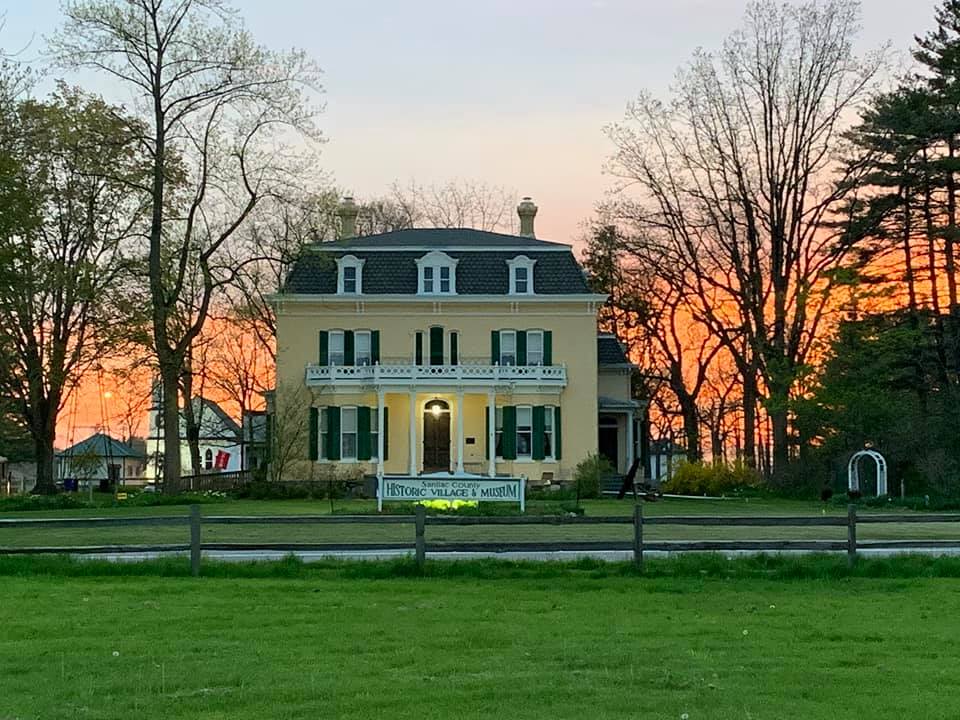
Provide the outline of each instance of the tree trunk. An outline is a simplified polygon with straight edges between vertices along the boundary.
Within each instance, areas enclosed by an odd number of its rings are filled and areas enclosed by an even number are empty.
[[[36,464],[36,482],[33,492],[37,494],[55,494],[57,490],[55,479],[54,433],[49,430],[51,426],[49,422],[45,422],[39,433],[34,432],[34,448]]]
[[[185,363],[181,376],[181,386],[185,432],[189,455],[192,475],[199,475],[203,469],[199,447],[200,425],[202,418],[203,408],[195,409],[193,402],[193,382],[192,363]],[[198,411],[201,417],[198,419]]]
[[[750,367],[743,374],[743,391],[742,395],[743,409],[743,435],[742,460],[747,467],[757,468],[756,433],[756,407],[757,399],[756,376]]]
[[[163,435],[163,483],[175,487],[181,475],[180,434],[179,430],[180,418],[178,399],[179,395],[179,370],[173,361],[160,363],[161,378],[163,389],[162,401]]]
[[[680,401],[682,415],[683,417],[685,441],[687,446],[686,453],[688,461],[693,462],[699,462],[702,458],[700,436],[699,413],[696,404],[691,398],[688,397]]]

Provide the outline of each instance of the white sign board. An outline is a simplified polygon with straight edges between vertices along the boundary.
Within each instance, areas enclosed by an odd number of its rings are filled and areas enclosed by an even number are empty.
[[[435,500],[495,502],[518,502],[522,513],[525,508],[525,479],[425,478],[397,478],[383,477],[378,484],[378,509],[382,509],[382,502],[387,501],[399,501],[418,502],[424,500]]]

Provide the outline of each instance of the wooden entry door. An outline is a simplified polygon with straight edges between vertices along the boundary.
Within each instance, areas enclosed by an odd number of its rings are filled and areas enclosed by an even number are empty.
[[[424,473],[435,472],[445,472],[450,470],[450,416],[449,405],[444,401],[438,399],[430,402],[426,405],[423,416],[423,469]]]

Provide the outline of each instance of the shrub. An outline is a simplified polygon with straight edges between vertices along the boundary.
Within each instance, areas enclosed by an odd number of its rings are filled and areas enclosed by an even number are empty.
[[[663,486],[664,492],[685,495],[704,495],[717,496],[757,488],[762,481],[756,471],[740,462],[730,465],[722,463],[682,462],[674,470],[672,476]]]
[[[575,468],[574,475],[578,498],[599,498],[602,482],[604,478],[614,474],[615,470],[607,458],[597,453],[586,457]]]

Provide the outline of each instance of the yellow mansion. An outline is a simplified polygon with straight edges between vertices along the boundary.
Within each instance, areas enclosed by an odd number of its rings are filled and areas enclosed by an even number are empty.
[[[357,206],[347,197],[340,206],[341,240],[312,245],[294,265],[274,303],[277,315],[277,387],[297,387],[309,430],[296,473],[315,464],[356,464],[365,474],[378,476],[521,477],[533,482],[570,479],[577,462],[598,451],[608,455],[622,474],[637,454],[640,405],[630,397],[630,365],[615,337],[598,336],[596,314],[606,297],[590,291],[570,246],[534,238],[535,205],[526,197],[518,207],[522,231],[516,236],[466,229],[413,229],[353,238]]]

